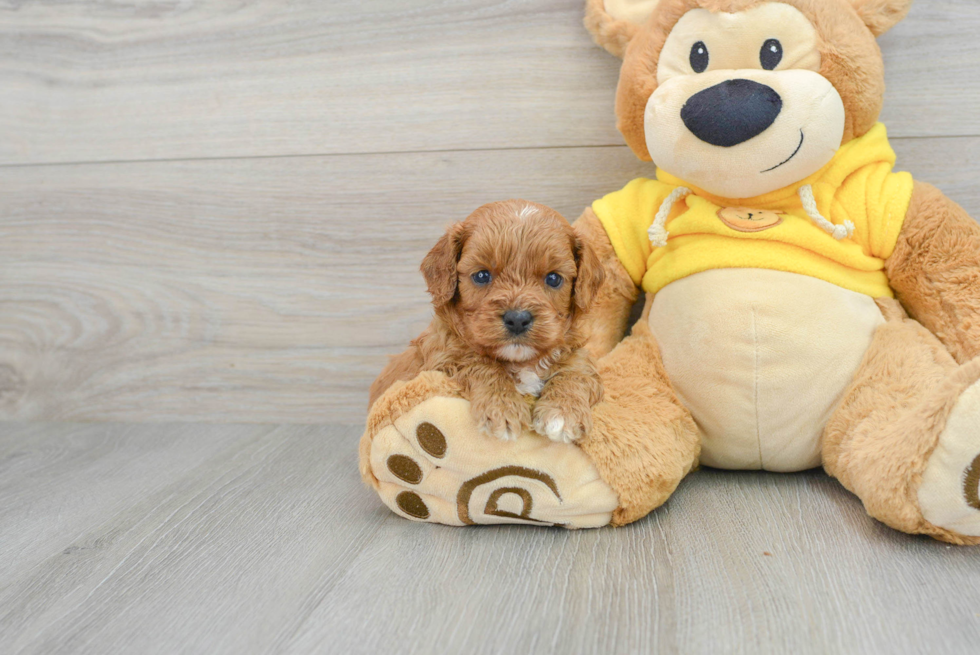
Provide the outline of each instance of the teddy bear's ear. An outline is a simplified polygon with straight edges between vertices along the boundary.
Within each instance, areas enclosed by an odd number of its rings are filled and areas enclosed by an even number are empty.
[[[630,41],[639,29],[654,12],[660,0],[586,0],[585,25],[596,43],[615,56],[622,58]]]
[[[876,37],[885,33],[906,17],[911,7],[913,0],[851,0],[852,4],[860,17]]]

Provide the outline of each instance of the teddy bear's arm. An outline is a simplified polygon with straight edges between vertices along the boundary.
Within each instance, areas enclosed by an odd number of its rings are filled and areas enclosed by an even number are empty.
[[[589,335],[585,346],[593,357],[600,358],[611,351],[622,339],[626,333],[631,310],[639,295],[639,290],[618,258],[604,228],[590,206],[583,213],[573,225],[579,236],[593,247],[603,265],[605,276],[591,309],[583,324],[584,332]]]
[[[980,226],[958,205],[933,186],[916,181],[909,209],[894,251],[886,261],[886,272],[898,298],[910,314],[937,336],[961,364],[980,356]]]

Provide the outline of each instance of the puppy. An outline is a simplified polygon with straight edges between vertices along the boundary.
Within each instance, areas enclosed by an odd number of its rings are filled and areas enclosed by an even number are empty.
[[[591,430],[591,407],[601,399],[602,387],[592,359],[582,347],[585,336],[578,329],[602,282],[602,267],[592,248],[581,240],[564,218],[549,207],[516,199],[483,205],[461,223],[454,224],[423,260],[421,268],[436,312],[431,324],[402,355],[395,356],[371,387],[371,405],[394,381],[411,379],[424,370],[440,370],[456,380],[470,401],[475,421],[487,433],[509,441],[529,427],[555,441],[574,442]],[[538,397],[533,407],[527,396]]]

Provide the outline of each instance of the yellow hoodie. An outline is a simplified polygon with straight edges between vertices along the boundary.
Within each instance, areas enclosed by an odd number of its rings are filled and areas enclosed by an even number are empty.
[[[639,287],[653,294],[670,283],[696,273],[719,268],[764,268],[808,275],[872,297],[893,297],[884,269],[884,261],[892,254],[910,203],[913,181],[910,174],[891,172],[896,159],[883,125],[879,123],[869,133],[842,146],[830,163],[815,174],[792,186],[750,199],[727,200],[688,185],[658,168],[656,180],[637,178],[621,190],[595,201],[592,207],[604,227],[621,262]]]

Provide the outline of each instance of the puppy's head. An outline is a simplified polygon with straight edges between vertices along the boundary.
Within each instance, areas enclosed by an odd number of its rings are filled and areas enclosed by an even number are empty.
[[[602,268],[592,248],[578,237],[564,218],[549,207],[521,200],[510,200],[481,206],[463,222],[453,225],[423,260],[422,269],[437,312],[463,340],[485,356],[516,362],[535,360],[560,347],[574,345],[573,323],[588,311],[602,281]]]

